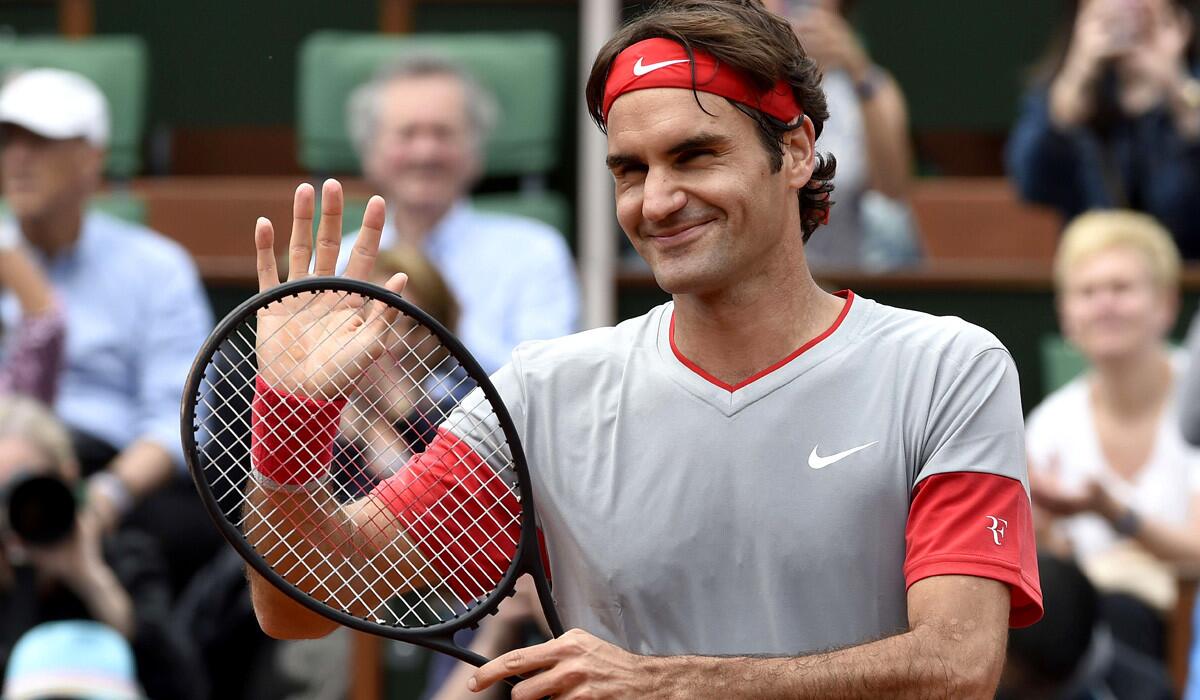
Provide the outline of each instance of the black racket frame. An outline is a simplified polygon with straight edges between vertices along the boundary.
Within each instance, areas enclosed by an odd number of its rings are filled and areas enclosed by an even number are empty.
[[[526,459],[511,416],[485,371],[457,337],[431,316],[395,293],[365,281],[345,277],[317,276],[287,282],[252,296],[229,313],[206,339],[191,367],[184,390],[181,411],[181,436],[187,465],[203,504],[225,539],[259,575],[305,608],[337,623],[362,632],[423,646],[480,667],[489,660],[453,643],[453,635],[461,629],[476,627],[485,616],[495,613],[500,603],[515,592],[516,580],[528,572],[534,581],[540,605],[553,636],[561,636],[563,629],[555,607],[536,533],[534,497]],[[261,309],[288,296],[321,292],[344,292],[363,296],[391,305],[433,333],[485,395],[491,405],[510,450],[518,479],[518,491],[522,508],[521,531],[514,563],[504,574],[497,586],[485,599],[459,618],[414,630],[371,622],[335,609],[303,593],[273,570],[224,514],[205,476],[196,441],[196,432],[200,427],[195,409],[201,400],[200,389],[215,355],[231,333]]]

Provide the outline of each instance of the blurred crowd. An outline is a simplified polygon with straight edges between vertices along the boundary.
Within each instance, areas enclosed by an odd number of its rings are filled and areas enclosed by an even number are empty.
[[[71,679],[104,684],[114,698],[337,698],[347,696],[350,640],[345,631],[311,642],[275,642],[257,630],[240,561],[221,541],[189,483],[180,446],[179,405],[187,370],[214,322],[201,277],[185,250],[160,233],[88,208],[101,183],[112,121],[105,94],[79,73],[36,67],[10,77],[0,90],[0,290],[0,674],[5,698],[89,697]],[[1191,688],[1175,688],[1166,669],[1167,641],[1200,558],[1200,325],[1182,348],[1169,342],[1180,308],[1181,268],[1200,256],[1200,91],[1194,8],[1182,0],[1077,0],[1035,71],[1006,147],[1007,168],[1022,199],[1057,209],[1067,222],[1054,261],[1053,281],[1062,337],[1083,356],[1087,369],[1032,408],[1027,423],[1031,497],[1035,506],[1046,619],[1012,635],[1002,695],[1015,698],[1166,698],[1183,691],[1200,699],[1200,671]],[[498,107],[486,87],[463,67],[433,52],[388,62],[350,97],[346,117],[364,178],[390,207],[377,274],[408,273],[410,298],[455,331],[488,371],[501,367],[517,343],[578,331],[580,296],[571,252],[562,233],[539,220],[477,209],[471,202]],[[909,202],[914,168],[906,99],[896,79],[874,59],[850,22],[851,0],[765,0],[788,20],[822,69],[831,116],[816,144],[837,158],[836,202],[806,251],[814,265],[879,271],[920,264],[922,247]],[[464,643],[488,657],[542,636],[531,593],[523,589]],[[402,415],[342,428],[366,463],[386,464]],[[470,698],[460,665],[440,657],[430,663],[426,698]]]

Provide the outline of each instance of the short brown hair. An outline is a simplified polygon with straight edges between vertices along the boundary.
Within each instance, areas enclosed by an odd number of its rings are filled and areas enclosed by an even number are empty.
[[[608,73],[615,58],[627,47],[648,38],[665,38],[679,42],[690,57],[698,48],[741,73],[747,81],[761,91],[770,90],[780,78],[790,84],[799,105],[813,123],[816,135],[821,134],[828,112],[818,67],[807,55],[787,21],[765,9],[760,0],[661,0],[645,13],[621,29],[601,48],[593,65],[585,91],[589,113],[602,131],[606,130],[603,100]],[[809,182],[798,194],[803,238],[806,242],[829,210],[836,161],[834,156],[817,154],[817,163]],[[754,120],[774,171],[781,169],[783,135],[795,127],[745,105],[731,101],[734,106]]]

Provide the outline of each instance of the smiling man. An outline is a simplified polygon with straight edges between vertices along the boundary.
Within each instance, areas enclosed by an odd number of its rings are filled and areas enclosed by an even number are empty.
[[[618,326],[521,346],[492,379],[516,423],[534,480],[559,614],[572,630],[559,639],[502,656],[478,670],[469,685],[478,691],[520,674],[513,698],[657,698],[992,697],[1002,664],[1008,626],[1033,623],[1041,614],[1016,373],[1010,355],[990,333],[961,321],[890,308],[850,293],[827,294],[814,284],[803,247],[827,215],[834,161],[813,149],[827,112],[817,72],[788,25],[754,0],[661,3],[614,36],[597,56],[587,87],[588,108],[607,136],[619,223],[673,301]],[[330,624],[298,610],[283,596],[255,578],[256,609],[266,628],[297,635],[323,633]],[[270,266],[271,230],[263,223],[257,238],[261,261]],[[446,423],[492,429],[482,415]],[[377,202],[363,230],[376,228],[382,213]],[[299,193],[297,212],[311,211],[310,192]]]

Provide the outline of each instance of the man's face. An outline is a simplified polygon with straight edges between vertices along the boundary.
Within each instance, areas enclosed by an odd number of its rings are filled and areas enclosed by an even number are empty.
[[[81,139],[52,140],[12,124],[0,125],[0,184],[7,203],[17,219],[35,219],[43,217],[59,208],[79,205],[87,199],[99,179],[103,161],[103,152]]]
[[[375,133],[364,157],[364,171],[369,180],[384,191],[389,202],[403,209],[444,210],[467,191],[480,172],[479,135],[468,117],[466,92],[461,82],[454,76],[435,75],[395,80],[384,88]]]
[[[649,263],[661,288],[673,294],[703,294],[723,291],[759,272],[782,246],[802,246],[796,191],[811,175],[812,134],[810,121],[792,134],[807,135],[807,143],[785,149],[784,168],[772,173],[770,159],[757,134],[757,125],[723,98],[684,89],[659,88],[633,91],[616,99],[608,117],[608,162],[616,184],[617,221],[641,256]],[[709,115],[698,107],[696,94]]]

